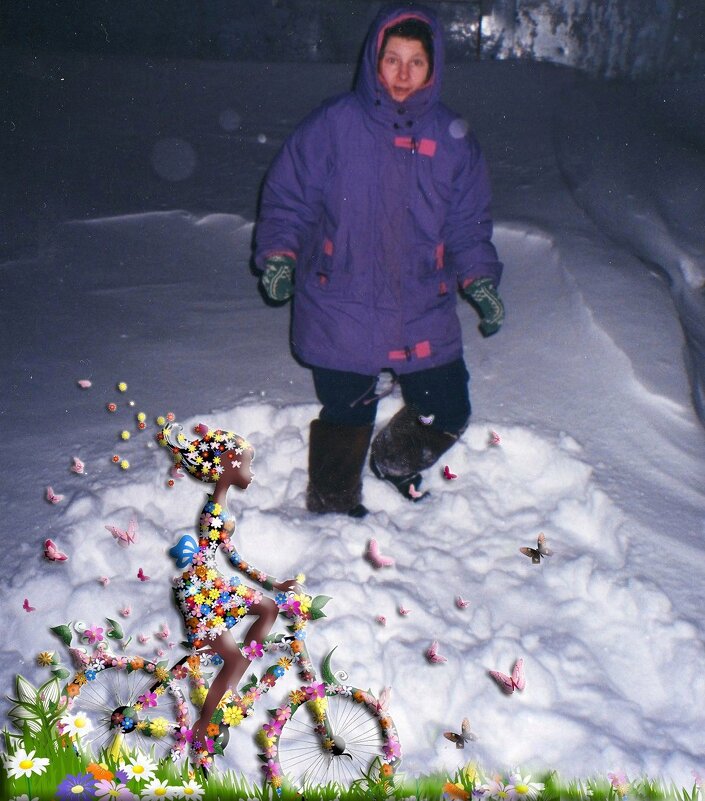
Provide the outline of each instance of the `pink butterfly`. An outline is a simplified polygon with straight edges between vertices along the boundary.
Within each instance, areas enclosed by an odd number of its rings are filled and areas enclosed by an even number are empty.
[[[378,544],[376,539],[371,539],[368,544],[366,556],[375,568],[390,567],[395,564],[394,558],[385,556],[380,553]]]
[[[498,433],[491,430],[489,438],[489,445],[494,446],[498,446],[500,443],[500,437]]]
[[[46,487],[46,500],[53,504],[59,503],[65,496],[56,494],[51,486]]]
[[[23,609],[27,612],[31,612],[35,611],[35,607],[30,606],[29,602],[27,598],[25,598],[23,604]]]
[[[146,581],[150,580],[150,577],[144,574],[143,570],[141,567],[138,569],[137,578],[141,581]]]
[[[171,469],[170,471],[170,475],[174,478],[178,478],[179,479],[184,477],[183,473],[178,465],[174,465]]]
[[[410,613],[410,609],[408,609],[402,606],[398,606],[398,613],[402,616],[406,616]]]
[[[127,547],[136,541],[138,533],[136,520],[132,517],[128,524],[127,530],[123,530],[111,525],[106,525],[105,527],[113,536],[121,547]]]
[[[100,583],[105,587],[110,583],[110,578],[106,576],[103,576],[99,578]]]
[[[515,689],[523,691],[525,687],[525,679],[523,667],[523,659],[519,658],[515,663],[511,677],[498,671],[489,671],[489,675],[495,680],[503,691],[507,694],[512,694]]]
[[[416,499],[420,499],[425,493],[418,491],[413,483],[409,485],[408,492],[411,498]]]
[[[386,687],[382,689],[378,700],[372,694],[364,691],[360,691],[361,696],[367,705],[377,713],[381,713],[387,711],[389,704],[391,693],[391,687]]]
[[[77,381],[77,383],[82,389],[86,389],[91,387],[93,383],[89,380],[85,379],[81,379]]]
[[[444,478],[448,480],[452,480],[457,478],[457,474],[452,473],[448,465],[445,465],[443,471]]]
[[[168,645],[169,648],[172,649],[177,646],[175,642],[169,642]]]
[[[51,561],[64,561],[68,560],[68,555],[58,550],[55,544],[51,539],[47,539],[44,544],[44,556]]]
[[[463,609],[467,607],[468,606],[470,602],[462,598],[461,596],[457,596],[455,600],[455,603],[458,608]]]
[[[435,418],[436,417],[432,414],[428,416],[419,415],[419,420],[422,424],[427,426],[432,424]]]
[[[142,644],[144,644],[148,642],[150,638],[150,636],[145,634],[139,634],[138,637],[138,641]]]
[[[85,465],[79,458],[74,456],[73,458],[73,463],[70,469],[74,472],[78,474],[85,474]]]
[[[120,614],[124,617],[129,617],[132,611],[131,606],[127,605],[120,609]]]
[[[170,632],[169,628],[167,624],[162,624],[161,630],[156,635],[162,639],[166,639],[170,636]]]
[[[376,621],[381,625],[386,625],[386,617],[382,615],[378,615],[377,617],[376,615]]]
[[[438,641],[433,641],[429,647],[426,652],[426,656],[428,660],[433,663],[443,663],[447,662],[447,658],[443,656],[438,653],[439,644]]]
[[[155,650],[155,652],[158,657],[161,657],[165,655],[165,651],[162,649],[160,648]]]

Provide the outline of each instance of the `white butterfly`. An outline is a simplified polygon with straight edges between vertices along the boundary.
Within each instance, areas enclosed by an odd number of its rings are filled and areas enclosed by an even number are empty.
[[[366,555],[368,559],[375,568],[389,567],[393,566],[395,562],[394,558],[382,555],[379,549],[376,539],[372,539],[369,541]]]
[[[523,667],[523,658],[519,658],[515,664],[511,676],[498,671],[489,671],[489,675],[495,680],[503,691],[507,694],[512,694],[515,689],[523,692],[526,682]]]
[[[138,533],[137,528],[137,523],[135,519],[131,518],[128,524],[127,530],[123,530],[113,525],[105,525],[106,530],[110,532],[117,541],[120,546],[127,547],[136,541]]]
[[[524,547],[519,548],[520,552],[532,559],[532,563],[539,564],[542,558],[553,554],[553,551],[546,546],[546,541],[544,533],[542,531],[538,536],[536,548]]]
[[[51,561],[64,561],[68,560],[68,555],[58,550],[57,546],[51,539],[47,539],[44,544],[44,556]]]
[[[434,640],[425,653],[428,660],[433,663],[443,663],[447,662],[447,658],[438,653],[439,642]]]
[[[474,741],[478,738],[470,729],[469,718],[463,718],[461,725],[461,732],[457,733],[450,731],[444,732],[444,737],[455,743],[457,749],[464,748],[466,742]]]

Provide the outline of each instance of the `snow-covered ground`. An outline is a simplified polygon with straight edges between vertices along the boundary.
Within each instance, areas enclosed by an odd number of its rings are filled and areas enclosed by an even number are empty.
[[[255,483],[231,501],[243,556],[282,579],[304,571],[309,591],[332,596],[325,619],[311,630],[310,651],[320,658],[337,644],[333,666],[363,688],[392,687],[391,712],[402,738],[405,773],[416,775],[474,758],[487,767],[554,768],[567,777],[620,769],[689,783],[705,752],[705,623],[705,431],[695,412],[691,387],[697,385],[702,409],[705,248],[702,230],[705,176],[701,97],[693,81],[646,87],[593,82],[570,70],[530,63],[478,63],[448,68],[445,97],[478,134],[489,159],[495,191],[496,244],[506,267],[501,287],[508,319],[497,337],[481,339],[473,309],[461,306],[474,415],[468,432],[446,459],[458,479],[447,482],[435,468],[426,478],[433,495],[413,505],[365,472],[366,519],[310,516],[304,509],[308,424],[318,411],[308,372],[290,357],[287,309],[264,304],[248,264],[258,185],[285,134],[321,99],[350,86],[352,66],[167,63],[8,52],[0,54],[3,119],[0,140],[6,189],[2,220],[2,488],[6,639],[0,657],[4,694],[19,671],[36,683],[49,675],[33,663],[38,651],[61,649],[47,628],[68,621],[100,624],[129,603],[128,633],[154,635],[165,622],[180,640],[180,619],[171,603],[169,546],[194,526],[205,488],[187,477],[167,488],[169,459],[153,442],[156,416],[172,410],[187,427],[200,422],[241,432],[256,445]],[[505,697],[486,673],[490,668],[508,672],[517,657],[525,658],[527,689]],[[254,746],[243,728],[228,764],[257,779]],[[461,752],[441,736],[467,715],[479,740]],[[537,566],[519,552],[543,531],[554,554]],[[120,549],[104,525],[125,526],[135,516],[140,538]],[[363,554],[371,537],[397,564],[375,571]],[[48,536],[71,558],[52,564],[41,555]],[[380,403],[379,422],[389,419],[400,403],[394,394]],[[434,639],[448,662],[430,665],[423,654]],[[152,656],[162,641],[154,636],[134,650]],[[86,476],[70,472],[73,455],[86,462]],[[44,500],[47,485],[65,497],[55,505]],[[147,413],[148,431],[137,431],[135,413]],[[113,453],[131,461],[125,472],[111,462]]]

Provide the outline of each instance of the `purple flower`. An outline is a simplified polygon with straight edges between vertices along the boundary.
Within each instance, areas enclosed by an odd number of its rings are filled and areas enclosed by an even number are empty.
[[[257,642],[253,640],[250,645],[243,648],[243,654],[251,661],[257,658],[261,658],[264,653],[263,649],[262,644]]]
[[[87,801],[95,799],[94,791],[95,779],[89,774],[78,774],[74,776],[69,775],[61,782],[57,788],[56,793],[58,799],[69,801]]]

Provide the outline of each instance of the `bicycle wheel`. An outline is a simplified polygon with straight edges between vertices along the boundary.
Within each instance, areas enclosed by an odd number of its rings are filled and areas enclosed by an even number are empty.
[[[163,678],[165,671],[154,663],[138,658],[125,657],[115,661],[115,665],[106,662],[95,664],[78,674],[64,690],[71,700],[70,713],[83,712],[92,725],[81,738],[82,745],[89,745],[95,758],[104,750],[117,757],[121,750],[138,750],[145,754],[153,753],[155,760],[168,757],[182,726],[190,727],[188,707],[180,689],[172,683],[167,683]]]
[[[343,691],[327,691],[326,716],[331,736],[324,737],[319,733],[320,727],[304,703],[299,706],[291,705],[291,716],[282,727],[276,743],[277,749],[276,757],[281,777],[298,789],[304,789],[308,786],[323,786],[334,783],[343,788],[368,774],[377,760],[380,767],[385,766],[392,773],[400,761],[396,731],[389,715],[374,709],[362,700],[360,692],[351,687]]]

